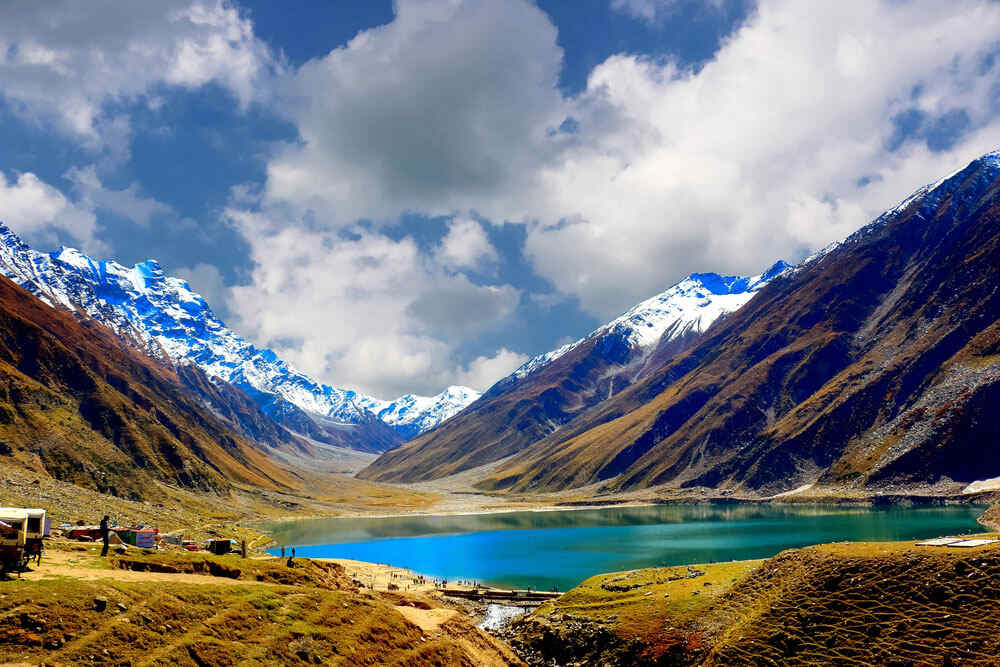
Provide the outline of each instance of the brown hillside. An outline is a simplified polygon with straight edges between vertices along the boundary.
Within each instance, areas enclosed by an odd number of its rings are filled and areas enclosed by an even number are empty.
[[[624,390],[641,377],[693,343],[698,335],[692,333],[668,340],[647,353],[631,347],[615,331],[590,339],[542,368],[522,378],[507,378],[494,386],[472,405],[431,431],[382,456],[359,475],[364,478],[389,482],[410,482],[434,479],[496,461],[516,453],[558,430],[579,415]]]
[[[183,389],[176,375],[132,350],[101,325],[91,321],[79,322],[69,314],[49,307],[7,279],[0,279],[0,464],[45,471],[56,478],[112,494],[141,498],[152,492],[151,479],[201,491],[225,492],[233,480],[269,489],[289,488],[294,481],[264,453],[250,445]]]
[[[635,488],[663,484],[676,487],[704,486],[770,494],[809,484],[879,488],[934,486],[942,492],[956,492],[972,481],[1000,476],[1000,414],[990,408],[1000,399],[1000,215],[996,158],[989,155],[910,203],[903,210],[887,214],[821,258],[770,284],[741,310],[713,326],[696,346],[653,375],[506,462],[483,486],[521,490],[565,488],[605,480],[611,488]]]
[[[787,551],[767,560],[652,569],[597,575],[515,624],[506,635],[512,646],[533,665],[578,663],[636,667],[646,665],[995,665],[1000,646],[997,630],[1000,625],[1000,550],[994,545],[966,549],[916,546],[913,542],[894,543],[840,543]]]

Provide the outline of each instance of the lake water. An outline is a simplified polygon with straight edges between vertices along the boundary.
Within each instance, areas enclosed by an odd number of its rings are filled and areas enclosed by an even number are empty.
[[[975,521],[985,508],[966,505],[885,509],[827,506],[736,505],[663,505],[659,506],[456,516],[416,516],[385,518],[319,519],[263,524],[279,545],[295,546],[298,556],[340,558],[386,563],[436,577],[472,579],[493,585],[566,590],[594,574],[648,567],[765,558],[788,548],[839,541],[886,541],[916,539],[983,531]]]

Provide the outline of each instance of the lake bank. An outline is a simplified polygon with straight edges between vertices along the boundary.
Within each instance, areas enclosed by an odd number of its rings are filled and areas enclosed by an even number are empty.
[[[501,587],[565,590],[593,574],[646,567],[767,558],[787,548],[843,541],[886,541],[923,538],[982,530],[976,522],[985,507],[969,505],[903,508],[877,508],[856,506],[761,504],[704,504],[631,506],[608,508],[430,516],[414,515],[376,519],[321,519],[260,525],[280,545],[295,546],[299,556],[388,563],[436,578],[473,580]]]

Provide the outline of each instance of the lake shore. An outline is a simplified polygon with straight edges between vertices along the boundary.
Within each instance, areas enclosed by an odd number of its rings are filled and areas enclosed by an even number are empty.
[[[295,547],[299,557],[391,564],[375,567],[353,565],[361,576],[374,577],[378,586],[387,586],[393,577],[413,585],[412,572],[449,580],[465,579],[503,588],[565,589],[599,572],[690,563],[768,558],[785,549],[827,542],[920,539],[981,531],[976,521],[985,508],[968,505],[897,507],[821,504],[735,503],[719,504],[705,502],[596,507],[551,508],[543,511],[491,512],[438,515],[410,515],[277,523],[258,527],[269,534],[276,546]]]
[[[594,498],[534,500],[515,497],[509,498],[485,495],[470,499],[466,493],[450,494],[443,499],[423,509],[389,509],[356,510],[325,514],[290,514],[268,518],[266,523],[276,523],[314,519],[357,518],[375,519],[380,518],[468,516],[529,512],[551,512],[646,507],[665,505],[800,505],[873,507],[878,506],[919,506],[975,504],[988,505],[1000,502],[997,491],[991,490],[960,495],[938,494],[921,495],[906,493],[840,495],[825,493],[792,495],[793,492],[761,497],[705,494],[677,496],[660,496],[641,498]],[[995,525],[1000,526],[1000,518]]]

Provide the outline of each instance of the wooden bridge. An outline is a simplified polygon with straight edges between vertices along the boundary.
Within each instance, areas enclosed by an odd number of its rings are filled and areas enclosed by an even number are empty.
[[[446,587],[438,589],[446,596],[455,597],[487,602],[505,602],[517,605],[526,604],[540,604],[545,601],[560,597],[562,593],[554,592],[523,590],[510,590],[487,588],[451,588]]]

